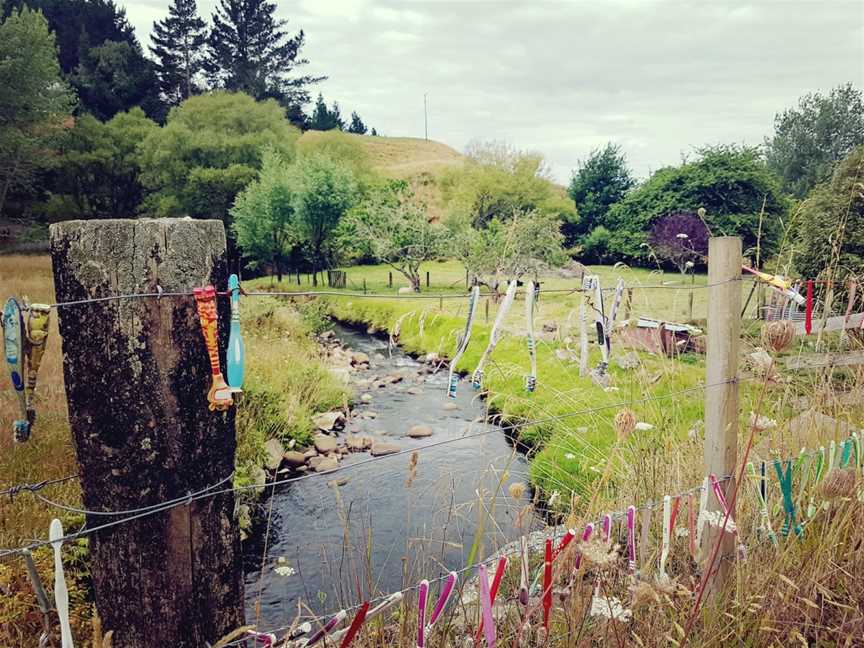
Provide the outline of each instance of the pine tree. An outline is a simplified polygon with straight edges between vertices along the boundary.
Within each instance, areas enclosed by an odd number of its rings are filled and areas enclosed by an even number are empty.
[[[373,127],[370,134],[372,136],[378,136],[378,134],[377,130]]]
[[[287,107],[303,105],[309,101],[308,86],[327,77],[293,76],[295,69],[309,62],[299,56],[306,37],[302,30],[290,38],[285,31],[287,21],[274,18],[276,5],[264,0],[221,0],[212,18],[213,26],[208,39],[208,50],[204,68],[213,85],[230,90],[246,92],[257,99],[274,98]]]
[[[347,130],[350,133],[361,134],[361,135],[366,133],[368,129],[356,111],[352,111],[351,118],[351,122]]]
[[[332,123],[334,124],[333,128],[337,128],[344,131],[345,125],[344,121],[341,116],[341,111],[338,102],[334,101],[330,112]]]
[[[338,103],[334,101],[332,109],[328,109],[323,97],[319,92],[309,126],[311,129],[323,131],[337,129],[344,130],[344,123],[341,117],[341,112]]]
[[[202,49],[206,42],[206,24],[197,14],[196,0],[175,0],[169,8],[168,18],[154,23],[151,39],[155,45],[149,48],[157,60],[157,70],[162,91],[170,104],[175,105],[199,91],[195,78],[202,69]]]

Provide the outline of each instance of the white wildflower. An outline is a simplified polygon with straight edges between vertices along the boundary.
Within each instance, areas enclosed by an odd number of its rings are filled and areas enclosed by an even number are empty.
[[[631,610],[624,608],[620,600],[614,597],[603,597],[595,595],[592,599],[591,604],[590,615],[596,617],[603,617],[614,620],[625,622],[629,621],[632,616]]]
[[[564,455],[565,459],[566,459],[570,460],[575,459],[575,454],[569,452]]]
[[[280,576],[289,577],[295,574],[297,572],[288,564],[288,560],[284,556],[277,558],[277,564],[274,568],[274,572]]]
[[[640,431],[646,431],[654,429],[654,425],[646,422],[637,422],[635,426],[635,430]]]
[[[556,490],[555,491],[554,490],[549,498],[548,503],[550,507],[554,506],[560,499],[560,492]]]
[[[755,412],[751,412],[750,419],[750,426],[754,428],[757,431],[762,432],[776,427],[777,425],[776,421],[767,417],[767,416],[756,414]]]
[[[726,517],[725,513],[721,511],[703,511],[700,515],[702,522],[718,528],[722,528]],[[731,517],[726,521],[725,530],[729,533],[736,533],[736,527],[733,519]]]

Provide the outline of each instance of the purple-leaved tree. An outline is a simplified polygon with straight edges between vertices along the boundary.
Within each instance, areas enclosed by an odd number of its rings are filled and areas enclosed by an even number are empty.
[[[656,220],[652,227],[649,237],[649,244],[659,259],[673,263],[683,275],[690,268],[700,263],[707,255],[708,247],[709,231],[702,219],[694,212],[681,211],[664,214]]]

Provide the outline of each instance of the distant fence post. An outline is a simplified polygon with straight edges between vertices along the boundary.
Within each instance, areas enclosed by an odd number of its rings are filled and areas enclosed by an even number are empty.
[[[428,271],[426,271],[426,287],[429,288],[430,286],[430,272]]]
[[[707,347],[706,362],[704,466],[706,473],[714,473],[719,479],[730,476],[720,484],[730,506],[734,506],[730,496],[734,488],[737,451],[739,409],[737,377],[740,335],[742,241],[737,237],[713,237],[709,241],[708,280]],[[708,577],[708,593],[717,593],[722,590],[733,567],[736,547],[735,536],[730,533],[722,533],[718,527],[707,524],[703,532],[701,552],[703,569],[707,569],[713,548],[718,541],[722,543],[714,565],[715,573]],[[719,511],[721,507],[713,493],[708,496],[708,511]],[[734,509],[729,517],[734,518]]]
[[[180,498],[219,484],[218,491],[230,486],[236,451],[235,411],[208,411],[211,369],[193,296],[107,300],[58,308],[70,426],[78,460],[84,508],[94,511],[137,509]],[[120,524],[90,535],[91,568],[97,609],[105,630],[113,630],[115,648],[166,646],[195,648],[214,642],[244,622],[244,591],[238,527],[234,522],[235,497],[230,490]],[[139,293],[186,292],[209,283],[224,291],[227,282],[226,239],[222,221],[175,219],[64,221],[50,226],[50,243],[57,302]],[[218,300],[223,362],[230,315],[228,300]],[[121,518],[87,516],[88,528]]]
[[[388,272],[388,287],[392,288],[393,284],[393,279],[392,272]]]

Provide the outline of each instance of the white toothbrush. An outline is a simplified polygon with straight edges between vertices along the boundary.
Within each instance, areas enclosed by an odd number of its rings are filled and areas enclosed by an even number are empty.
[[[49,540],[54,551],[55,573],[55,602],[61,627],[62,648],[74,648],[69,616],[69,599],[68,590],[65,579],[61,553],[62,543],[61,539],[64,535],[62,524],[59,519],[54,519],[51,523],[49,530]]]

